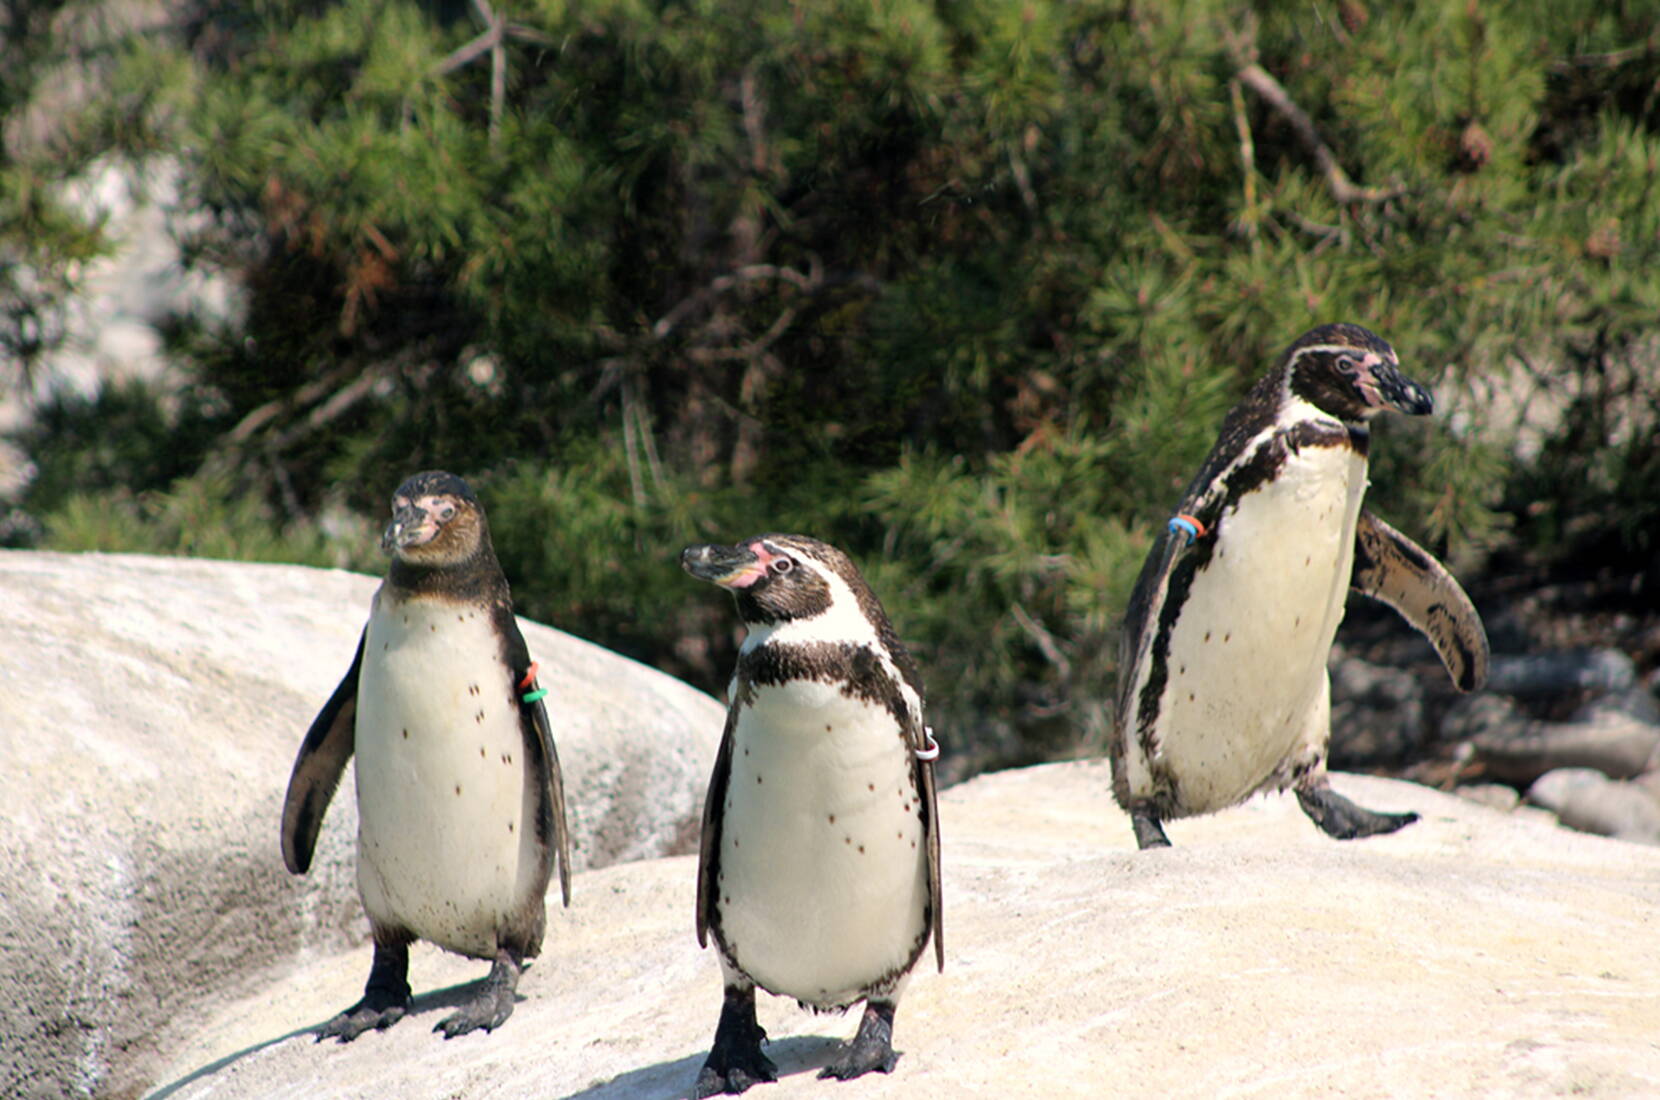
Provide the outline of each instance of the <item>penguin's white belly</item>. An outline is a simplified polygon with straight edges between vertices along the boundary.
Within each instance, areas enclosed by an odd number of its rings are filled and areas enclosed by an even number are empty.
[[[1154,736],[1165,773],[1176,778],[1177,803],[1183,812],[1202,813],[1232,805],[1267,786],[1285,786],[1306,738],[1311,714],[1323,698],[1327,656],[1344,608],[1352,565],[1355,528],[1366,481],[1366,459],[1347,448],[1308,447],[1289,455],[1279,474],[1222,515],[1209,565],[1196,575],[1170,639],[1166,685]],[[1317,731],[1322,746],[1330,728]]]
[[[724,943],[742,970],[764,989],[821,1006],[846,1005],[884,978],[896,977],[908,965],[924,932],[928,910],[927,849],[911,754],[892,715],[881,707],[846,698],[834,685],[795,681],[786,687],[761,687],[736,724],[721,837],[716,903]]]
[[[402,928],[451,950],[476,957],[495,957],[499,930],[536,877],[533,804],[528,790],[518,711],[492,624],[484,611],[432,599],[393,604],[381,596],[369,622],[359,679],[355,750],[359,812],[358,883],[365,910],[379,923]]]

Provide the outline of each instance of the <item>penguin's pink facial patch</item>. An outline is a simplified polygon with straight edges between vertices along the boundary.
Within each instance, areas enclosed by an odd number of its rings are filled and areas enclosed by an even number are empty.
[[[769,551],[764,542],[758,540],[747,547],[755,557],[755,561],[745,566],[720,582],[722,586],[731,589],[740,589],[750,587],[767,575],[769,564],[779,556]]]
[[[1363,401],[1369,408],[1378,409],[1387,407],[1391,404],[1381,390],[1376,371],[1382,361],[1373,353],[1367,353],[1357,358],[1342,355],[1337,361],[1338,371],[1349,378]]]

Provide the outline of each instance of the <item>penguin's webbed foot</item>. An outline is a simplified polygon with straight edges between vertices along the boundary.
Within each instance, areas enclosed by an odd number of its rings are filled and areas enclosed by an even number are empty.
[[[1132,826],[1139,850],[1145,850],[1150,848],[1171,847],[1171,843],[1167,837],[1158,818],[1148,811],[1142,810],[1131,811]]]
[[[494,1031],[513,1013],[517,984],[522,968],[520,961],[507,951],[501,951],[493,962],[491,970],[478,994],[470,1001],[434,1026],[434,1032],[442,1032],[447,1040],[477,1030]]]
[[[384,999],[367,995],[356,1004],[333,1017],[317,1030],[317,1042],[327,1038],[337,1038],[341,1043],[350,1042],[368,1030],[385,1030],[401,1020],[408,1012],[410,1001],[407,996],[401,1001],[386,1003]]]
[[[755,1018],[754,989],[729,986],[725,991],[722,1010],[713,1044],[696,1082],[692,1096],[698,1099],[725,1094],[738,1095],[757,1083],[777,1081],[777,1067],[760,1049],[767,1035]]]
[[[845,1048],[841,1057],[821,1070],[818,1077],[849,1080],[873,1071],[890,1073],[898,1061],[899,1053],[894,1051],[891,1046],[895,1006],[890,1002],[868,1002],[855,1037]]]
[[[1388,813],[1368,810],[1355,804],[1325,783],[1307,788],[1297,788],[1296,793],[1301,808],[1316,825],[1335,839],[1346,840],[1392,833],[1420,819],[1416,812]]]
[[[366,984],[364,996],[359,1002],[328,1020],[317,1030],[317,1042],[327,1038],[336,1038],[343,1043],[351,1041],[368,1030],[385,1030],[404,1018],[411,1005],[411,989],[407,982],[408,944],[384,946],[376,942],[370,976]]]

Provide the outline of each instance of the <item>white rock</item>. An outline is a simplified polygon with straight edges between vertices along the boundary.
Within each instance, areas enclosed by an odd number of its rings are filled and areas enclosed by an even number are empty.
[[[898,1010],[896,1072],[844,1084],[814,1079],[856,1019],[807,1015],[781,999],[761,997],[761,1020],[784,1079],[751,1091],[756,1100],[984,1097],[1660,1096],[1660,940],[1652,934],[1660,907],[1660,852],[1514,818],[1409,784],[1339,774],[1335,785],[1368,808],[1419,811],[1425,819],[1395,835],[1341,844],[1317,832],[1288,797],[1272,796],[1209,818],[1169,823],[1174,850],[1137,853],[1099,762],[1048,766],[981,777],[943,795],[947,972],[920,968]],[[708,1048],[721,1000],[717,963],[692,934],[694,859],[686,857],[613,867],[579,877],[573,909],[553,919],[549,950],[519,986],[524,999],[501,1031],[445,1042],[428,1030],[482,973],[479,965],[425,951],[414,962],[420,996],[412,1019],[348,1045],[314,1043],[307,1031],[358,996],[368,963],[364,951],[307,959],[243,984],[245,998],[219,1013],[183,1016],[163,1036],[171,1058],[154,1095],[179,1100],[375,1096],[648,1100],[686,1095]]]
[[[0,960],[0,1097],[127,1096],[159,1071],[155,1031],[170,1021],[256,987],[268,965],[358,946],[366,936],[354,882],[355,807],[349,773],[326,819],[311,875],[298,879],[285,872],[277,845],[281,800],[303,731],[349,665],[377,579],[337,571],[147,557],[0,553]],[[724,711],[717,702],[677,681],[547,627],[523,624],[541,671],[572,805],[578,865],[590,867],[690,850]]]
[[[1535,781],[1527,791],[1528,803],[1553,811],[1563,825],[1585,832],[1648,844],[1660,844],[1660,807],[1648,789],[1636,782],[1613,780],[1598,770],[1586,768],[1562,768],[1547,773]]]

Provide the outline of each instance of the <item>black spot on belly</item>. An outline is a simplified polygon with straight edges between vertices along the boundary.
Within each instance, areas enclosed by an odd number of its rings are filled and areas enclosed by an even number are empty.
[[[457,784],[454,788],[455,794],[459,797],[462,793],[462,789],[461,785]]]
[[[1207,631],[1204,636],[1203,641],[1208,643],[1211,639],[1211,632]]]
[[[757,784],[760,785],[763,781],[763,777],[759,774],[757,774]]]
[[[869,791],[874,792],[875,786],[873,782],[868,784]]]
[[[486,747],[481,745],[479,750],[481,758],[486,758]]]
[[[836,817],[833,813],[828,815],[828,822],[831,824],[835,824]]]
[[[865,851],[865,846],[861,844],[858,847],[858,852],[862,855]]]
[[[475,722],[482,724],[485,718],[485,710],[479,710],[475,716]]]
[[[513,822],[509,821],[507,824],[507,829],[509,833],[513,833],[515,830],[515,826]]]
[[[409,735],[409,731],[405,727],[402,731],[402,739],[408,739]]]

